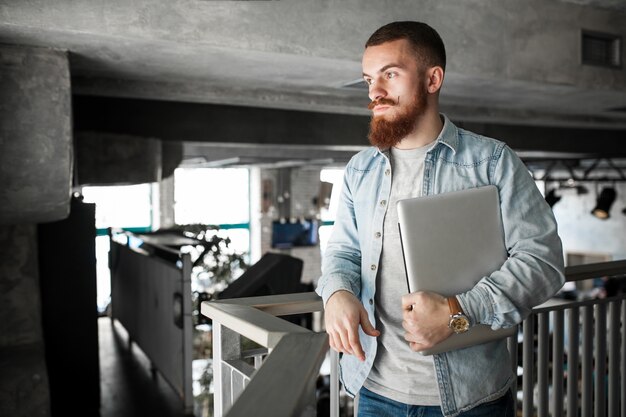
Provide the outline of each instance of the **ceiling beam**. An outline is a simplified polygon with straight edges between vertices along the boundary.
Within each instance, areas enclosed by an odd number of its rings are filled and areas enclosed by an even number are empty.
[[[91,131],[157,138],[168,141],[191,141],[213,143],[222,143],[331,146],[367,146],[369,116],[365,116],[210,104],[75,95],[73,100],[75,129],[79,131]],[[601,157],[626,157],[626,130],[563,128],[539,126],[475,123],[454,120],[459,126],[483,135],[496,138],[505,142],[516,151],[555,153],[580,153]]]

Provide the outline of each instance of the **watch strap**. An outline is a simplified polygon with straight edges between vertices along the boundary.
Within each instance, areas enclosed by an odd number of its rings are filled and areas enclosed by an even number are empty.
[[[461,306],[456,296],[451,296],[447,298],[447,299],[450,311],[450,315],[452,316],[458,314],[464,314]]]

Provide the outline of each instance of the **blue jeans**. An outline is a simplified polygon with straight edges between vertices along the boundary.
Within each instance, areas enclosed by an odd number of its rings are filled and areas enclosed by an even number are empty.
[[[424,406],[410,405],[395,401],[379,395],[363,387],[359,390],[358,411],[357,417],[443,417],[440,406]],[[514,403],[512,394],[509,389],[506,394],[500,398],[490,402],[482,404],[468,411],[459,414],[459,417],[514,417]]]

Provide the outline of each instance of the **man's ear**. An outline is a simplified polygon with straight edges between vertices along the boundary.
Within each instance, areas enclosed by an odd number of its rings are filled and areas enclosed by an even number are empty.
[[[432,94],[436,93],[440,90],[443,83],[444,77],[444,71],[442,67],[438,66],[430,67],[426,72],[427,80],[427,87],[428,93]]]

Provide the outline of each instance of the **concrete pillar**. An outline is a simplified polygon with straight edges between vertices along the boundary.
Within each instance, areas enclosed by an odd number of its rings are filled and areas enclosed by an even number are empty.
[[[45,222],[63,219],[69,214],[72,176],[72,150],[71,93],[68,58],[65,52],[46,49],[0,45],[0,224]]]
[[[8,416],[49,416],[50,412],[47,370],[45,360],[43,334],[41,322],[41,306],[39,284],[37,242],[37,234],[36,225],[21,225],[0,226],[0,414]]]
[[[71,94],[68,57],[65,52],[47,49],[1,45],[0,51],[0,333],[0,415],[50,416],[50,399],[42,329],[36,223],[65,219],[69,213],[73,166],[72,137]]]

